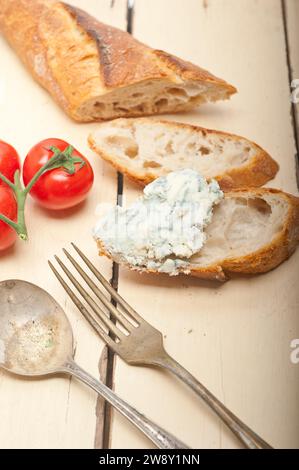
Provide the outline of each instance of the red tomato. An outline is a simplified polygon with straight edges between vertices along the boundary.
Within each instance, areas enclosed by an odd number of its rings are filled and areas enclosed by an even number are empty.
[[[65,209],[75,206],[84,200],[92,186],[94,177],[92,168],[88,160],[84,157],[74,148],[73,157],[80,157],[86,164],[80,169],[80,163],[75,164],[76,172],[71,176],[64,168],[54,169],[41,176],[30,192],[31,196],[37,200],[43,207],[56,210]],[[53,138],[44,140],[35,145],[29,152],[24,162],[23,169],[23,181],[26,186],[34,175],[49,159],[53,157],[53,152],[49,149],[53,146],[63,151],[70,145],[62,140]]]
[[[0,140],[0,173],[7,177],[10,181],[14,182],[14,175],[16,170],[20,169],[20,159],[18,154],[14,148],[10,145],[4,141]],[[0,185],[5,185],[5,183],[0,179]]]
[[[6,185],[0,185],[0,213],[4,215],[16,223],[17,217],[17,203],[15,199],[14,194],[11,188]],[[7,224],[0,219],[0,251],[4,250],[8,248],[14,244],[17,238],[17,232]]]

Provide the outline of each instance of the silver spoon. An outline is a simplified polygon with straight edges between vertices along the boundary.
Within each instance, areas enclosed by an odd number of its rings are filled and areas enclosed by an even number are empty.
[[[164,449],[189,448],[170,434],[151,421],[119,397],[105,385],[94,378],[73,361],[73,335],[71,326],[64,312],[60,306],[47,292],[35,285],[21,280],[7,280],[0,283],[0,366],[12,373],[24,376],[46,376],[61,373],[71,374],[81,380],[105,399],[138,428],[158,447]]]

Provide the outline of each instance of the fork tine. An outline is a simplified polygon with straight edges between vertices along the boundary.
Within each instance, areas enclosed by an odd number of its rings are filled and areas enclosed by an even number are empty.
[[[73,265],[88,285],[94,293],[109,311],[122,325],[130,333],[134,327],[124,316],[121,312],[117,310],[115,306],[108,300],[103,291],[100,290],[92,280],[80,266],[67,250],[63,248],[63,251],[69,260]]]
[[[105,313],[96,303],[80,284],[64,264],[59,258],[59,257],[55,255],[55,258],[65,273],[84,299],[95,313],[97,314],[103,323],[107,326],[110,331],[114,333],[116,337],[120,340],[125,337],[125,336],[108,317]]]
[[[59,273],[51,262],[52,261],[48,261],[49,266],[58,280],[73,302],[89,323],[95,330],[103,340],[105,342],[114,350],[117,345],[110,336],[109,337],[106,333],[90,313],[68,285],[63,278]]]
[[[72,242],[71,244],[76,251],[103,286],[109,293],[114,300],[136,321],[139,323],[146,323],[146,321],[126,302],[120,295],[109,283],[90,261],[76,245]]]

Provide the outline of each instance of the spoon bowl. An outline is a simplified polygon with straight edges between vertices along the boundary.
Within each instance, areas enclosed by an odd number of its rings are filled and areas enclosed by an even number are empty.
[[[71,326],[61,307],[46,291],[28,282],[17,280],[8,280],[0,283],[0,297],[1,301],[0,314],[0,365],[7,370],[18,375],[43,375],[55,373],[73,356],[73,336]]]
[[[24,376],[43,376],[62,372],[75,376],[103,397],[160,448],[166,449],[187,448],[186,445],[151,421],[119,397],[103,383],[98,381],[73,361],[73,335],[71,326],[64,312],[60,306],[46,291],[35,285],[21,280],[7,280],[0,282],[0,367],[12,373]]]

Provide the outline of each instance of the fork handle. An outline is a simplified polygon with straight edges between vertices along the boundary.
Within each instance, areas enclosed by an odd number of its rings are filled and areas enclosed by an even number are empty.
[[[161,356],[154,364],[167,369],[175,375],[192,389],[196,394],[202,398],[205,402],[222,420],[228,427],[238,438],[242,442],[246,448],[253,449],[271,449],[272,447],[247,426],[220,402],[217,398],[188,371],[170,356],[166,352],[165,355]]]
[[[65,365],[61,372],[66,372],[74,376],[79,379],[95,391],[100,395],[124,416],[134,425],[139,429],[160,449],[190,449],[186,445],[142,414],[122,399],[103,383],[97,380],[73,361],[69,360]]]

